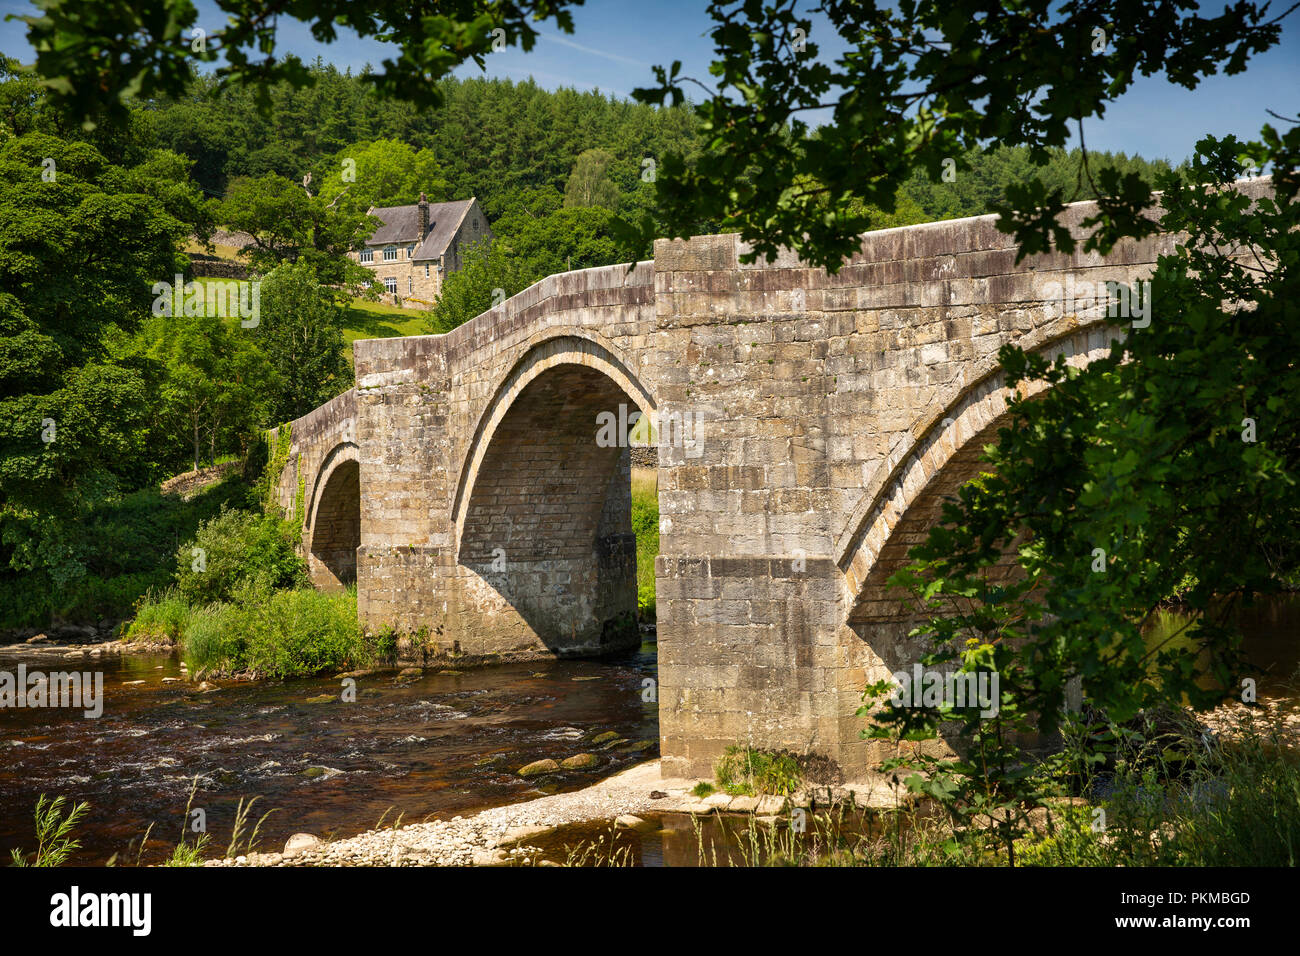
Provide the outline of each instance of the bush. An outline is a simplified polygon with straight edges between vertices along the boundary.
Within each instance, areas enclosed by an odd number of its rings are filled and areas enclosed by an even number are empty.
[[[192,613],[184,638],[184,655],[191,673],[223,674],[246,673],[261,677],[282,678],[309,676],[323,671],[372,663],[377,655],[377,648],[367,644],[357,619],[355,592],[323,593],[308,589],[268,591],[246,584],[237,592],[233,602],[214,604]]]
[[[135,616],[128,628],[125,636],[128,641],[142,641],[179,643],[184,637],[192,616],[191,608],[174,588],[168,588],[155,596],[152,592],[142,599],[137,607]]]
[[[364,641],[357,614],[355,592],[322,593],[311,589],[275,592],[267,602],[256,605],[248,635],[248,664],[252,671],[274,677],[299,676],[313,674],[325,669],[371,663],[372,656]]]
[[[176,564],[173,555],[179,543],[193,537],[203,520],[217,515],[223,507],[245,507],[251,503],[249,486],[237,475],[232,474],[186,500],[161,493],[155,485],[94,506],[78,520],[75,546],[84,574],[62,583],[55,582],[46,569],[18,571],[5,567],[0,571],[0,628],[46,626],[54,615],[70,621],[92,622],[101,617],[122,618],[130,616],[136,603],[151,590],[160,590],[172,584]],[[6,564],[10,555],[6,548],[0,545],[0,565]]]
[[[715,771],[716,780],[721,790],[733,795],[773,794],[783,796],[793,793],[799,786],[802,776],[797,760],[793,755],[783,752],[774,753],[734,745],[727,748]]]
[[[274,517],[237,510],[223,509],[221,513],[200,525],[193,539],[178,550],[177,557],[177,587],[180,595],[193,606],[232,600],[242,587],[248,584],[261,591],[302,586],[307,582],[307,566],[296,550],[298,531],[293,524]]]

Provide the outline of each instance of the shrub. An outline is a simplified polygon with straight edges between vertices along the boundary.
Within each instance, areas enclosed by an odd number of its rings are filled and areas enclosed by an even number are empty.
[[[782,752],[775,753],[734,745],[727,748],[715,771],[716,781],[722,790],[733,795],[755,795],[761,793],[785,796],[793,793],[799,786],[802,776],[797,760],[793,755]]]
[[[128,641],[174,642],[179,643],[185,636],[192,614],[190,606],[174,588],[168,588],[157,595],[151,592],[138,603],[134,619],[130,623],[125,636]]]
[[[372,656],[364,641],[358,621],[355,592],[325,593],[303,589],[275,592],[267,601],[253,607],[248,634],[248,665],[254,672],[274,677],[302,676],[316,673],[324,669],[371,662]]]
[[[236,592],[234,601],[210,605],[193,613],[185,634],[185,659],[192,673],[223,674],[248,673],[263,677],[282,678],[308,676],[325,670],[371,663],[376,658],[378,649],[366,642],[357,619],[355,592],[320,593],[310,589],[283,590],[270,592],[247,583]]]
[[[298,535],[293,525],[275,517],[237,510],[223,509],[220,514],[201,524],[193,539],[178,550],[177,557],[177,586],[180,593],[192,606],[231,600],[241,587],[248,583],[261,590],[301,586],[307,582],[307,566],[296,551]]]

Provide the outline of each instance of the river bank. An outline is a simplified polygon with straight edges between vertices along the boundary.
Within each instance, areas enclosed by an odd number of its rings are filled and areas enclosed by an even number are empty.
[[[862,809],[892,807],[907,797],[891,788],[884,778],[804,791],[789,798],[732,796],[720,792],[701,799],[691,793],[699,780],[662,777],[659,759],[638,764],[586,788],[485,810],[471,816],[371,830],[347,839],[326,843],[306,834],[292,836],[282,852],[257,853],[205,861],[205,866],[425,866],[496,865],[532,862],[542,851],[530,842],[573,824],[612,821],[617,828],[636,829],[649,825],[637,815],[744,813],[768,819],[796,807],[852,804]]]

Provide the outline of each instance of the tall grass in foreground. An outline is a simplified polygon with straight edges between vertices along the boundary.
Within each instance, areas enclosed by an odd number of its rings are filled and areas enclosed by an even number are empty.
[[[90,807],[84,802],[72,806],[65,815],[66,798],[62,795],[49,800],[43,793],[38,799],[35,810],[37,848],[33,859],[29,862],[26,854],[16,848],[11,851],[12,865],[19,867],[60,867],[81,846],[80,841],[73,837],[73,831]]]
[[[657,469],[634,467],[631,474],[631,514],[632,528],[636,536],[638,608],[643,616],[653,618],[656,610],[655,585],[655,559],[659,552],[659,510],[657,494]]]
[[[1200,748],[1193,760],[1186,759],[1192,740],[1170,747],[1165,733],[1154,753],[1128,754],[1089,786],[1094,795],[1091,805],[1055,802],[1037,820],[1033,831],[1016,842],[1018,866],[1125,867],[1300,866],[1300,754],[1286,747],[1280,724],[1265,728],[1245,726],[1242,735]],[[717,816],[720,834],[693,817],[700,866],[1002,866],[1007,862],[1000,835],[988,827],[954,831],[950,818],[921,804],[890,810],[837,809],[815,813],[788,808],[776,817]],[[570,866],[632,866],[631,853],[611,838],[587,841],[566,849]]]

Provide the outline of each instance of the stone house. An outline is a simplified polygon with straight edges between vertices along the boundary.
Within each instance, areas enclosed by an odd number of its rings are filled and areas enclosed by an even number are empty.
[[[411,205],[371,208],[368,212],[381,220],[381,224],[359,249],[348,253],[353,260],[369,268],[385,286],[384,301],[427,309],[433,307],[441,293],[444,277],[462,267],[464,252],[475,243],[493,238],[486,216],[475,198],[454,202],[432,203],[421,193],[419,202]]]

